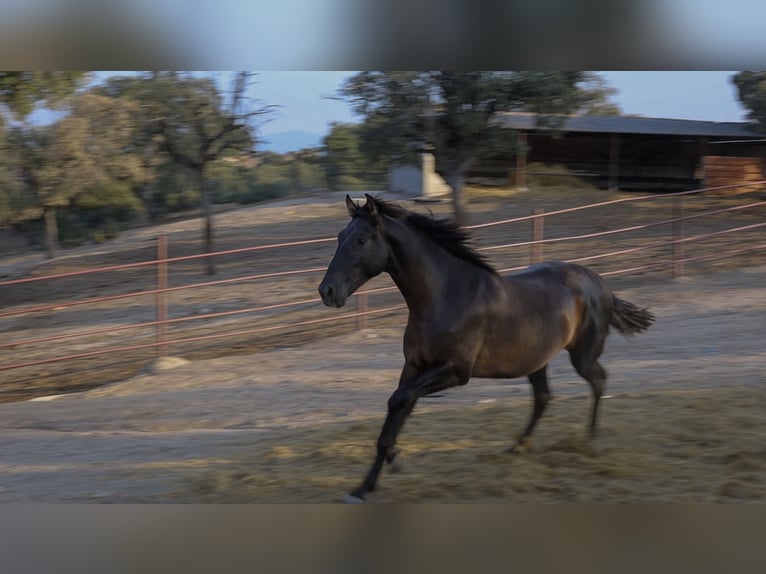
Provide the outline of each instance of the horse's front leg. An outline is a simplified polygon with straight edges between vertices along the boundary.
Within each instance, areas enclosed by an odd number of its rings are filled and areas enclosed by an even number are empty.
[[[395,447],[397,436],[403,425],[406,418],[413,410],[418,398],[458,385],[465,384],[469,377],[469,370],[460,368],[455,364],[447,363],[419,372],[407,364],[403,370],[399,386],[388,400],[388,412],[378,439],[376,457],[363,483],[346,498],[347,502],[363,502],[366,493],[374,491],[384,462],[392,462],[396,454]]]

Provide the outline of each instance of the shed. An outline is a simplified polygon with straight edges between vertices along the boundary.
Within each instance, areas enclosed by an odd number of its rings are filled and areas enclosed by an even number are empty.
[[[547,127],[536,113],[500,112],[494,115],[500,126],[517,131],[519,153],[503,158],[490,158],[477,162],[469,173],[469,177],[506,177],[520,187],[526,187],[529,163],[563,165],[567,171],[603,188],[631,190],[674,191],[689,189],[702,185],[716,173],[715,184],[721,184],[723,172],[734,175],[739,171],[730,169],[732,162],[713,158],[743,158],[737,165],[747,164],[745,171],[751,177],[764,179],[764,161],[766,157],[766,136],[751,131],[747,123],[701,121],[677,119],[617,116],[612,117],[578,116],[557,117],[556,128]]]

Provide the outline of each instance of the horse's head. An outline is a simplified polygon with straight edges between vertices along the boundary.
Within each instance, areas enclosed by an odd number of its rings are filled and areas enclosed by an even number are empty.
[[[383,217],[379,212],[374,198],[366,194],[366,203],[362,206],[357,205],[347,194],[346,205],[352,220],[338,235],[338,245],[334,256],[319,287],[319,292],[325,305],[339,307],[343,307],[348,297],[368,280],[385,270],[389,257],[389,248],[384,234]]]

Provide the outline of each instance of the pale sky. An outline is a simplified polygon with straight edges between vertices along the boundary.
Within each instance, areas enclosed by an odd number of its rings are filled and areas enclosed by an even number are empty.
[[[353,122],[359,120],[352,115],[348,103],[327,98],[335,95],[345,78],[351,76],[354,72],[330,71],[284,71],[258,72],[252,90],[253,96],[267,104],[273,104],[283,106],[274,112],[270,121],[264,125],[262,131],[264,135],[285,131],[300,130],[315,133],[324,136],[329,130],[330,122]]]
[[[737,99],[736,89],[729,79],[737,72],[730,71],[618,71],[616,72],[600,72],[609,85],[618,89],[615,99],[624,113],[653,117],[730,122],[744,121],[746,112]]]
[[[653,117],[728,122],[745,121],[745,111],[737,100],[736,91],[730,80],[734,71],[611,71],[600,73],[611,87],[618,89],[614,99],[624,113]],[[272,104],[280,106],[261,130],[262,136],[287,131],[298,130],[310,132],[322,136],[327,135],[331,122],[353,122],[359,120],[351,112],[348,103],[328,98],[336,94],[343,80],[355,73],[340,71],[264,71],[257,74],[251,95],[265,104]],[[121,72],[99,72],[97,78]],[[45,122],[52,119],[49,114],[39,120]]]
[[[621,71],[617,72],[600,72],[608,84],[618,90],[615,99],[624,113],[655,117],[730,122],[744,121],[745,112],[738,102],[735,89],[729,78],[736,72],[716,71],[696,71],[684,72],[662,71]],[[325,135],[331,121],[346,122],[356,121],[345,102],[328,100],[322,96],[334,95],[344,78],[350,76],[352,72],[323,71],[317,72],[268,72],[259,73],[253,92],[254,96],[269,104],[279,104],[283,106],[263,128],[263,135],[292,130],[303,130]]]

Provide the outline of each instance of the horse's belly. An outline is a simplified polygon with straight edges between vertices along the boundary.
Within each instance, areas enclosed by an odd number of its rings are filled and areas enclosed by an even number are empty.
[[[515,344],[495,345],[491,348],[484,347],[479,353],[472,372],[472,376],[491,378],[514,378],[524,376],[539,370],[549,363],[564,347],[564,342],[558,340],[543,344],[534,345],[527,342],[516,342]]]
[[[516,361],[510,362],[496,361],[477,363],[474,367],[472,374],[473,377],[496,378],[515,378],[524,376],[537,371],[546,365],[551,360],[550,359],[533,361],[531,360],[522,362]]]

